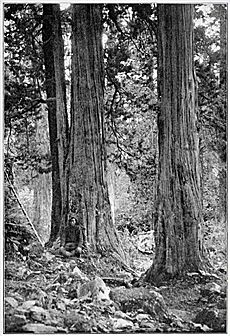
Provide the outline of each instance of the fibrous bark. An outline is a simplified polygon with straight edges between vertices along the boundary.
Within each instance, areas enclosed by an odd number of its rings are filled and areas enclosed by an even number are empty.
[[[58,236],[60,229],[64,226],[65,222],[67,202],[66,163],[68,140],[68,124],[66,108],[65,86],[64,65],[64,48],[61,30],[61,22],[59,5],[43,4],[43,46],[45,69],[45,85],[47,96],[50,142],[52,161],[52,202],[51,225],[51,229],[50,242],[54,241]]]
[[[222,120],[223,124],[226,124],[227,99],[227,9],[224,4],[219,5],[220,25],[220,87],[224,99],[223,100],[222,108],[219,109],[219,113],[218,118]],[[226,220],[227,210],[227,178],[226,169],[227,171],[226,162],[226,151],[227,153],[226,144],[227,140],[226,135],[226,130],[221,129],[222,133],[218,136],[222,141],[222,145],[220,151],[220,155],[219,180],[219,207],[222,219]]]
[[[51,174],[47,168],[47,162],[43,159],[50,154],[50,150],[48,128],[48,119],[45,113],[44,105],[42,105],[42,118],[36,121],[36,150],[41,156],[40,164],[38,170],[35,172],[37,173],[32,182],[32,187],[34,192],[33,203],[33,214],[32,221],[40,237],[43,242],[47,242],[49,235],[50,231],[51,215]],[[44,165],[44,169],[42,169],[42,164]]]
[[[160,108],[158,118],[159,140],[159,167],[155,224],[155,231],[156,249],[153,264],[146,274],[146,281],[158,282],[165,277],[172,277],[182,274],[185,270],[197,271],[201,265],[202,243],[201,229],[202,225],[202,212],[200,188],[200,177],[198,139],[196,123],[196,92],[193,62],[193,12],[192,5],[158,5],[158,12],[158,77]]]
[[[102,31],[102,17],[100,5],[73,5],[73,31],[72,50],[73,54],[72,65],[72,81],[73,93],[70,148],[70,203],[71,211],[78,213],[79,218],[82,222],[85,229],[85,240],[93,250],[101,252],[112,250],[124,257],[122,250],[119,243],[119,239],[114,227],[111,214],[111,208],[109,200],[106,176],[106,158],[104,132],[103,90],[104,86],[103,54],[101,37]]]

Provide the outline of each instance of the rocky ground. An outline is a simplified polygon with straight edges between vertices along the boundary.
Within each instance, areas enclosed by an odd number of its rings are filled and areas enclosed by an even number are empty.
[[[33,254],[23,260],[7,261],[5,265],[5,319],[4,328],[6,333],[112,333],[197,332],[226,332],[226,272],[224,268],[214,273],[190,273],[182,280],[167,282],[158,288],[144,283],[135,288],[135,279],[145,265],[151,264],[152,257],[139,254],[139,259],[135,256],[136,270],[124,269],[122,265],[108,257],[100,258],[96,255],[88,257],[65,259],[51,251],[34,250]]]

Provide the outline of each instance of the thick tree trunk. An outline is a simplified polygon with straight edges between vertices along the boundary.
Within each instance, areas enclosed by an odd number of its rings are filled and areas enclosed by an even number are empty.
[[[51,210],[50,212],[51,204],[51,178],[50,174],[44,173],[40,174],[40,172],[33,183],[34,195],[33,205],[33,209],[34,215],[32,221],[43,243],[47,242],[47,238],[49,237],[50,229],[50,224]]]
[[[158,118],[159,138],[159,168],[157,198],[157,209],[155,223],[155,236],[156,244],[155,259],[152,266],[146,274],[146,281],[159,282],[164,278],[177,276],[188,270],[197,271],[201,265],[201,254],[202,244],[201,240],[202,210],[200,192],[200,180],[198,139],[196,125],[194,68],[193,63],[193,14],[192,5],[159,5],[158,10],[159,33],[158,38],[158,50],[159,54],[158,73],[159,97],[161,106]]]
[[[79,218],[83,223],[85,230],[85,240],[94,251],[102,252],[111,250],[124,258],[124,255],[120,245],[118,236],[113,225],[106,178],[106,159],[104,133],[103,106],[103,89],[104,83],[103,54],[101,41],[102,27],[101,5],[73,5],[73,41],[72,45],[73,57],[72,61],[73,85],[72,122],[71,130],[70,157],[70,197],[71,211],[78,212]]]
[[[36,121],[36,150],[41,159],[38,163],[37,171],[37,175],[32,181],[32,187],[34,191],[32,223],[33,223],[43,243],[47,242],[49,235],[50,231],[51,213],[51,172],[47,167],[47,163],[46,158],[50,152],[49,140],[48,125],[48,120],[45,109],[44,104],[43,107],[42,118]]]
[[[61,31],[61,22],[59,5],[43,4],[43,46],[45,66],[46,85],[46,89],[48,105],[48,114],[51,152],[52,160],[52,203],[51,226],[50,242],[54,241],[58,236],[59,233],[65,222],[65,217],[67,210],[67,178],[65,168],[67,153],[68,131],[68,124],[66,108],[65,86],[64,69],[64,49]]]
[[[220,62],[220,89],[222,90],[222,94],[224,98],[224,101],[222,105],[222,109],[219,110],[219,115],[218,117],[226,123],[227,99],[227,10],[226,5],[222,4],[223,5],[219,5],[220,23],[220,53],[221,57]],[[219,179],[219,199],[220,219],[226,220],[227,206],[227,177],[226,170],[227,172],[226,161],[226,153],[227,149],[225,144],[223,144],[221,150],[220,156]],[[220,135],[220,140],[222,137],[225,142],[226,140],[226,136]]]

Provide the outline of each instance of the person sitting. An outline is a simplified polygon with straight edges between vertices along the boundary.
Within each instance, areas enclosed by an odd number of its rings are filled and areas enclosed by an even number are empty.
[[[70,219],[66,228],[65,235],[65,239],[64,246],[61,246],[60,250],[61,254],[67,257],[71,257],[74,256],[79,257],[81,256],[83,240],[82,230],[81,230],[80,226],[75,217],[70,217]]]

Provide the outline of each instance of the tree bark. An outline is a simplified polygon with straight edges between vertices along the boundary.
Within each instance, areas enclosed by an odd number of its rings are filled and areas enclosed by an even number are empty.
[[[222,109],[219,110],[219,118],[226,124],[227,99],[227,10],[226,5],[222,4],[223,5],[219,5],[220,25],[220,83],[220,87],[223,96],[223,100]],[[227,153],[226,144],[226,134],[222,135],[220,134],[218,138],[223,139],[223,144],[221,147],[219,157],[220,155],[219,179],[219,200],[220,220],[226,220],[227,208],[227,194],[226,190],[227,186],[226,161],[226,151]]]
[[[50,233],[51,213],[51,173],[47,172],[47,168],[45,167],[44,172],[42,169],[38,169],[38,175],[32,179],[32,187],[34,192],[33,203],[33,214],[32,221],[43,243],[47,242]],[[48,156],[50,152],[47,115],[45,113],[45,107],[46,106],[42,105],[42,118],[36,121],[36,150],[41,157],[41,166],[47,164],[42,157]]]
[[[196,95],[193,60],[193,5],[158,5],[158,77],[160,108],[158,119],[159,165],[156,212],[155,221],[155,235],[156,245],[155,258],[151,267],[147,272],[146,277],[147,281],[158,283],[163,279],[182,275],[186,271],[196,271],[201,267],[202,244],[201,230],[202,226],[202,212],[200,186],[200,176],[198,138],[196,126]]]
[[[68,203],[67,198],[67,185],[66,163],[68,144],[68,124],[66,106],[65,86],[64,65],[64,48],[61,30],[61,22],[59,5],[43,4],[43,47],[45,67],[46,87],[48,106],[48,114],[51,152],[52,160],[52,203],[51,226],[50,242],[53,242],[58,236],[65,224]]]
[[[104,133],[104,113],[103,109],[104,83],[103,54],[101,39],[102,29],[102,20],[101,5],[73,5],[73,34],[72,47],[73,57],[72,62],[73,86],[72,119],[70,149],[70,203],[72,212],[77,212],[80,220],[81,220],[85,229],[85,240],[89,245],[92,250],[102,253],[108,251],[112,251],[124,259],[124,254],[120,245],[118,235],[114,227],[112,219],[106,177],[106,157]]]

